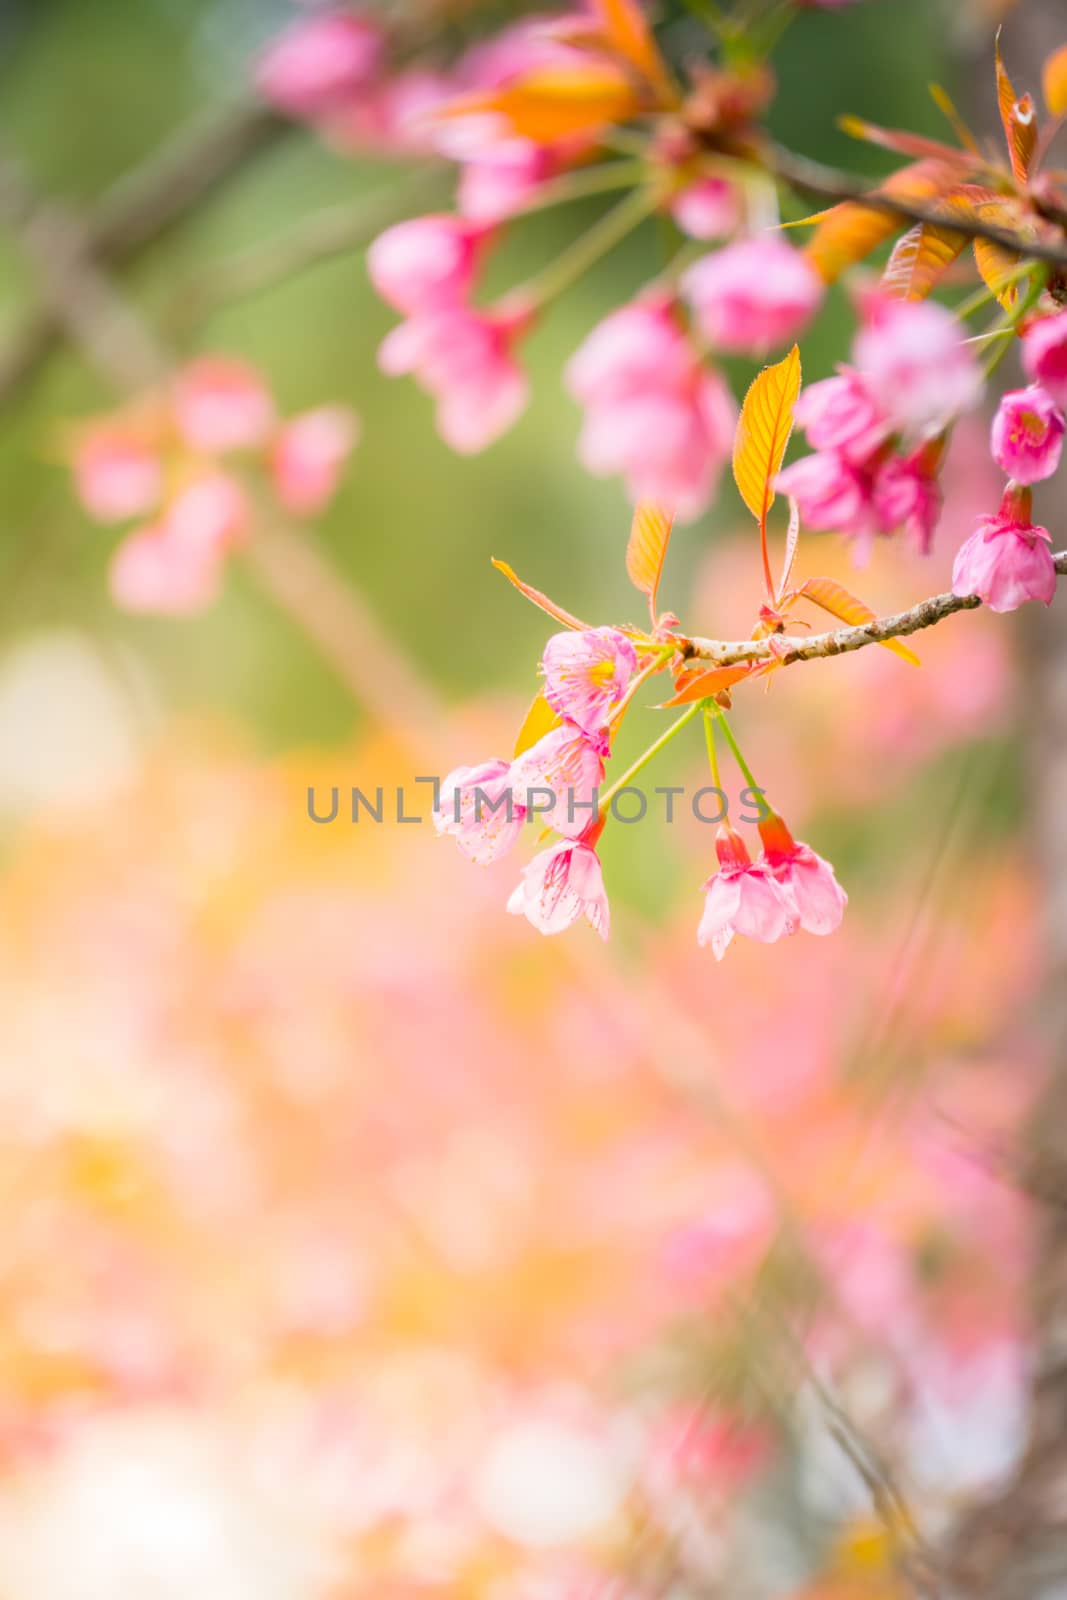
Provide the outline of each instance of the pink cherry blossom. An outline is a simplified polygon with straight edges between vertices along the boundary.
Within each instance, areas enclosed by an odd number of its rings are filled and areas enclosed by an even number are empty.
[[[784,892],[799,921],[800,928],[817,935],[828,935],[840,925],[848,897],[837,882],[832,866],[804,843],[795,841],[782,819],[775,814],[758,824],[764,848],[762,859]]]
[[[1044,389],[1059,406],[1067,407],[1067,310],[1054,315],[1034,320],[1025,330],[1022,341],[1022,364],[1027,375]]]
[[[854,362],[875,401],[894,428],[920,441],[938,433],[950,422],[979,403],[983,389],[983,374],[971,347],[964,342],[958,321],[943,307],[934,302],[896,299],[878,293],[865,296],[861,306],[863,324],[853,346]]]
[[[407,315],[453,307],[467,299],[474,285],[481,245],[487,236],[484,228],[449,213],[412,219],[390,227],[373,242],[367,253],[368,272],[376,291],[395,309]]]
[[[91,428],[80,439],[75,449],[73,465],[76,492],[85,509],[99,522],[116,522],[147,513],[158,503],[162,489],[162,472],[158,454],[134,427],[116,421]]]
[[[433,816],[434,827],[439,836],[449,834],[454,835],[462,852],[472,861],[482,865],[498,860],[514,846],[521,832],[525,816],[520,795],[511,782],[509,764],[499,758],[478,765],[458,767],[443,780]]]
[[[225,553],[243,541],[249,530],[249,514],[246,498],[239,484],[225,472],[211,472],[195,479],[183,487],[170,502],[164,514],[163,522],[170,536],[186,550],[205,550],[213,555]]]
[[[1002,398],[992,425],[991,450],[994,459],[1006,474],[1017,483],[1030,484],[1050,477],[1059,466],[1065,429],[1064,416],[1048,393],[1037,384],[1029,388],[1006,393]]]
[[[766,861],[752,862],[744,840],[725,822],[719,830],[716,841],[719,870],[705,883],[706,901],[697,936],[701,946],[711,943],[715,960],[721,960],[736,934],[764,943],[772,943],[786,935],[793,935],[800,925],[799,915]]]
[[[381,369],[390,376],[413,374],[420,386],[437,400],[437,427],[444,441],[459,454],[475,454],[486,448],[511,427],[528,403],[529,382],[513,356],[513,342],[529,321],[524,315],[513,315],[459,306],[412,317],[389,334],[378,352]]]
[[[455,84],[441,72],[412,67],[354,89],[316,118],[319,130],[329,144],[343,153],[373,153],[398,158],[437,155],[438,129],[434,113],[455,95]]]
[[[815,530],[844,532],[856,536],[868,536],[876,530],[867,481],[862,471],[836,451],[819,451],[800,459],[775,476],[773,487],[797,500],[803,524]]]
[[[977,595],[995,612],[1009,612],[1031,599],[1050,605],[1056,589],[1057,577],[1050,546],[1051,537],[1047,529],[1030,523],[1030,490],[1009,488],[996,515],[981,518],[978,528],[959,549],[953,567],[953,593],[960,596]]]
[[[568,364],[565,377],[569,390],[587,409],[578,449],[582,464],[596,476],[623,475],[632,502],[650,501],[669,506],[681,520],[693,520],[709,506],[732,445],[736,408],[722,376],[704,368],[675,317],[669,301],[658,297],[636,302],[610,315],[593,330]]]
[[[346,10],[332,9],[304,18],[286,31],[269,46],[259,61],[256,73],[257,86],[267,100],[292,116],[312,116],[325,112],[340,99],[369,82],[380,65],[384,45],[379,25],[370,18]]]
[[[194,449],[210,454],[253,448],[264,443],[274,424],[274,404],[268,389],[254,368],[239,359],[219,356],[205,356],[192,362],[178,374],[173,387],[173,410],[175,423],[187,443]]]
[[[684,274],[683,287],[705,336],[718,350],[759,355],[796,336],[807,324],[820,305],[825,284],[805,257],[777,236],[764,235],[738,241],[702,258]]]
[[[272,446],[270,468],[279,502],[285,509],[298,516],[314,516],[324,510],[334,496],[345,464],[358,439],[359,427],[355,414],[346,407],[324,406],[292,418],[279,429]]]
[[[901,527],[921,554],[928,554],[941,513],[943,498],[936,471],[931,471],[924,457],[924,451],[920,450],[905,458],[890,456],[882,459],[875,470],[872,486],[872,505],[882,533],[890,533]]]
[[[837,451],[852,463],[861,464],[886,441],[893,427],[883,415],[859,374],[848,368],[842,368],[838,374],[805,388],[797,403],[794,414],[797,425],[803,428],[811,445],[817,450]]]
[[[571,723],[565,723],[545,735],[512,763],[510,777],[516,796],[533,814],[541,815],[554,830],[570,838],[577,838],[585,832],[594,818],[594,803],[604,772],[604,759],[608,746],[605,738],[591,738]],[[547,809],[534,797],[537,790],[550,792],[554,801]]]
[[[678,227],[692,238],[703,241],[725,237],[734,232],[740,222],[740,202],[737,188],[724,178],[706,177],[689,184],[674,196],[670,204],[670,213]]]
[[[600,862],[594,849],[579,841],[566,840],[536,855],[523,871],[522,879],[507,903],[508,913],[525,916],[538,931],[547,935],[563,932],[583,915],[602,939],[607,940],[610,930],[610,914]]]
[[[544,651],[542,664],[545,697],[553,710],[588,734],[598,735],[604,727],[611,709],[623,696],[637,664],[636,652],[630,640],[617,629],[606,627],[582,632],[564,631],[550,638]]]
[[[171,523],[165,522],[135,531],[124,539],[113,556],[110,571],[110,587],[115,602],[128,611],[189,616],[205,609],[217,599],[221,581],[222,552],[207,545],[185,540]]]
[[[523,139],[501,139],[464,160],[457,192],[457,204],[462,215],[477,224],[495,224],[520,212],[536,194],[539,188],[559,171],[561,163],[557,155],[551,148]]]

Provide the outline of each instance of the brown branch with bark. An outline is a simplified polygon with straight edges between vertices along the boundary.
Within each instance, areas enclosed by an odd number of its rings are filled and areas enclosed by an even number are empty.
[[[778,634],[769,639],[725,641],[693,636],[678,638],[679,652],[685,660],[705,660],[719,667],[774,659],[784,666],[799,661],[836,656],[896,638],[905,637],[933,626],[957,612],[979,608],[983,603],[977,595],[963,597],[947,592],[924,599],[907,610],[857,625],[806,636]],[[1067,553],[1067,549],[1052,557],[1058,576],[1067,576]]]

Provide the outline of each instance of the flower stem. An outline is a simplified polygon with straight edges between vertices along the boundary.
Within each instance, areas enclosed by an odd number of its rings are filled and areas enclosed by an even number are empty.
[[[642,771],[645,766],[701,711],[704,701],[694,701],[682,714],[632,765],[609,789],[600,799],[600,815],[604,814],[614,796]]]
[[[602,217],[570,247],[564,251],[539,274],[529,280],[509,297],[540,307],[563,292],[595,265],[655,210],[661,199],[659,187],[646,187],[633,191]]]
[[[710,708],[709,704],[704,702],[704,725],[709,765],[713,783],[716,788],[721,790],[721,780],[715,734],[715,714]]]
[[[570,202],[619,189],[636,187],[647,177],[648,169],[644,160],[633,158],[603,163],[543,183],[515,216],[520,217]]]
[[[743,755],[730,727],[726,717],[721,709],[716,708],[715,715],[730,748],[736,763],[749,788],[762,794],[762,790],[756,781]]]

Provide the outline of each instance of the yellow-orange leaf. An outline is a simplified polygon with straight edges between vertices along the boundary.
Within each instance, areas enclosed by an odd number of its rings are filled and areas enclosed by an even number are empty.
[[[589,631],[589,625],[559,606],[540,591],[528,585],[519,578],[508,563],[492,558],[492,565],[499,571],[529,600],[556,620],[577,631]]]
[[[900,230],[902,223],[890,214],[852,202],[845,202],[808,220],[819,223],[804,252],[826,282],[833,284],[846,268],[866,258],[881,244]],[[875,192],[889,198],[904,201],[927,202],[949,191],[959,180],[958,168],[939,160],[927,160],[913,163],[894,174]]]
[[[648,596],[654,621],[657,593],[673,525],[673,515],[663,508],[652,504],[639,504],[635,510],[626,557],[627,572],[636,588]]]
[[[599,20],[606,39],[619,56],[630,62],[657,91],[661,99],[671,100],[675,98],[668,73],[644,13],[636,0],[592,0],[592,8]]]
[[[895,245],[882,278],[882,284],[887,292],[900,298],[918,300],[926,297],[966,247],[967,235],[940,225],[922,223],[911,228]]]
[[[987,287],[992,290],[1000,304],[1007,309],[1011,308],[1018,296],[1018,282],[1007,282],[1022,260],[1020,255],[986,239],[974,239],[973,244],[975,260],[979,273]]]
[[[733,472],[742,499],[763,528],[775,495],[770,482],[780,469],[793,425],[793,413],[802,380],[799,349],[795,345],[782,361],[763,370],[748,389],[738,425],[733,452]]]
[[[1046,60],[1043,69],[1043,90],[1045,102],[1049,113],[1057,117],[1067,113],[1067,44],[1054,51]]]
[[[1037,123],[1034,103],[1029,93],[1017,100],[1014,88],[1002,60],[998,33],[995,46],[995,60],[998,103],[1013,175],[1021,185],[1027,181],[1037,141]]]
[[[827,577],[808,578],[797,592],[846,624],[856,626],[876,620],[876,614],[870,607],[835,580]],[[919,657],[897,639],[878,641],[882,646],[914,666],[920,666]]]
[[[516,738],[514,753],[516,759],[535,744],[545,735],[561,724],[562,719],[550,707],[542,691],[535,696]]]
[[[628,72],[607,62],[588,61],[565,67],[558,66],[536,70],[494,91],[461,97],[448,103],[437,115],[448,118],[490,114],[500,118],[514,136],[545,144],[574,135],[594,132],[604,127],[629,120],[641,109],[640,98]]]
[[[685,673],[676,680],[676,694],[663,703],[664,708],[676,706],[711,697],[731,687],[750,675],[766,663],[760,662],[746,662],[729,666],[694,672]]]

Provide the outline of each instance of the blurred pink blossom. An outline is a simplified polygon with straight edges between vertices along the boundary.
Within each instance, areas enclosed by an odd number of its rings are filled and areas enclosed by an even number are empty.
[[[685,294],[692,305],[702,333],[716,349],[758,356],[797,336],[816,313],[824,294],[824,283],[805,257],[777,236],[763,235],[735,242],[704,257],[687,270],[682,281]]]
[[[358,439],[359,429],[355,414],[346,407],[323,406],[290,419],[279,428],[271,447],[270,466],[278,501],[285,509],[298,516],[314,516],[323,511],[333,498],[346,462]]]
[[[669,300],[649,296],[612,313],[593,330],[567,365],[566,380],[569,390],[587,409],[578,449],[582,464],[596,476],[623,475],[632,502],[647,500],[667,506],[682,520],[693,520],[709,506],[732,446],[736,409],[723,377],[702,364],[673,313]]]
[[[457,306],[416,315],[392,330],[378,352],[381,369],[389,376],[411,375],[437,402],[437,427],[444,441],[460,454],[474,454],[484,450],[511,427],[528,404],[529,382],[513,356],[513,345],[528,324],[527,315]]]

